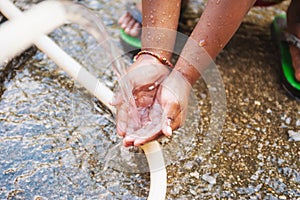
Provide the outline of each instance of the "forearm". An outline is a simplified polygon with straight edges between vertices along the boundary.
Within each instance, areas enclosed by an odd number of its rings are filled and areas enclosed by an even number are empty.
[[[143,0],[142,3],[143,17],[143,21],[142,28],[143,26],[142,35],[142,50],[148,50],[160,55],[169,59],[171,58],[175,42],[181,5],[181,0]]]
[[[186,44],[176,65],[175,69],[183,74],[191,84],[194,84],[200,75],[200,74],[215,58],[228,42],[236,31],[241,23],[245,15],[254,4],[255,0],[209,0],[207,5],[199,21]]]

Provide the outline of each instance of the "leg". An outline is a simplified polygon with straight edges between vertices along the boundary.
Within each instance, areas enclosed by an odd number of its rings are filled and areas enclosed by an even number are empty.
[[[134,19],[129,12],[127,12],[121,16],[118,21],[118,23],[123,30],[129,35],[133,37],[137,37],[140,36],[141,26],[141,24]],[[187,5],[189,0],[182,0],[181,2],[181,6],[183,9]],[[141,12],[142,12],[142,4],[141,2],[136,4],[136,8]]]
[[[299,9],[300,11],[300,1],[298,0],[292,0],[289,7],[287,11],[287,21],[288,31],[293,34],[299,38],[300,38],[300,14]],[[299,49],[293,45],[290,45],[290,51],[293,63],[293,65],[295,72],[295,76],[298,81],[300,81],[300,49]]]

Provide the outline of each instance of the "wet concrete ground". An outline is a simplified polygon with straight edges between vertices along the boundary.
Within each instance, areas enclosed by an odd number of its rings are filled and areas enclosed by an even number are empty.
[[[178,145],[175,138],[169,145],[169,152],[176,152],[167,168],[168,178],[167,199],[300,199],[300,153],[299,142],[292,141],[289,137],[289,131],[300,132],[300,107],[298,102],[288,96],[281,86],[278,67],[280,61],[278,51],[270,35],[269,26],[274,15],[282,12],[289,3],[285,2],[277,7],[252,9],[235,36],[217,58],[216,63],[224,81],[227,100],[227,110],[225,122],[222,132],[210,152],[204,152],[211,107],[208,93],[205,83],[200,79],[195,88],[201,120],[194,132],[192,141],[184,141]],[[112,116],[77,84],[61,71],[39,51],[32,49],[14,61],[11,65],[1,66],[0,71],[1,82],[0,117],[0,199],[146,199],[150,181],[147,173],[136,174],[112,167],[105,167],[104,159],[109,149],[113,149],[119,140],[116,135]],[[102,67],[106,55],[93,54],[93,40],[75,26],[67,26],[54,32],[51,36],[67,51],[107,84],[111,88],[115,87],[116,79],[109,67]],[[118,28],[116,21],[122,13],[125,1],[81,1],[100,15],[114,39],[118,42]],[[193,25],[200,11],[205,3],[191,1],[192,8],[187,10],[183,20],[189,25]],[[34,1],[17,1],[20,7],[28,8]],[[189,26],[180,26],[184,31],[189,32]],[[137,166],[127,161],[119,161],[125,162],[133,168]]]

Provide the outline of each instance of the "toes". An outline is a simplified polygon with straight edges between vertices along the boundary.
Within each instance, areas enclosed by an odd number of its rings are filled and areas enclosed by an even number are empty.
[[[124,22],[126,19],[127,18],[129,17],[129,13],[127,12],[121,16],[118,21],[118,24],[121,26]]]
[[[130,31],[130,35],[134,37],[138,37],[140,33],[141,25],[140,23],[136,22],[135,22]]]
[[[128,22],[126,27],[124,31],[128,34],[130,34],[133,27],[136,22],[134,18],[131,18]]]
[[[128,13],[126,13],[123,18],[122,16],[119,21],[121,22],[119,23],[122,29],[126,29],[128,27],[128,23],[129,23],[131,19],[132,21],[132,16]]]
[[[290,45],[290,51],[292,59],[292,63],[294,68],[295,73],[295,77],[299,82],[300,80],[300,50],[296,47],[292,45]]]
[[[299,81],[300,83],[300,68],[299,66],[295,72],[295,76],[298,82]]]
[[[131,15],[131,14],[127,12],[119,18],[118,23],[123,30],[124,28],[125,33],[126,33],[133,37],[138,37],[140,33],[141,25],[141,24],[136,21]]]
[[[120,26],[122,24],[126,15],[126,13],[124,14],[119,18],[118,23]]]

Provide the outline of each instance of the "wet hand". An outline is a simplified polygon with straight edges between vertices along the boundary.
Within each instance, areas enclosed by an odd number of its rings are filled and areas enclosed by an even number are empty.
[[[163,134],[169,136],[172,134],[172,130],[178,129],[184,123],[188,106],[189,97],[192,86],[180,72],[173,70],[169,76],[161,85],[158,98],[163,111],[162,116],[162,130]]]
[[[172,131],[178,128],[183,125],[184,120],[185,120],[191,86],[187,80],[177,71],[173,70],[173,71],[163,82],[160,86],[157,93],[155,100],[151,108],[149,108],[148,113],[149,117],[147,123],[143,127],[138,129],[133,132],[129,130],[124,138],[123,142],[125,146],[139,146],[155,139],[162,135],[168,136],[172,136]],[[128,126],[128,131],[130,128]]]
[[[130,99],[129,101],[124,99],[122,92],[117,92],[114,99],[111,104],[117,107],[117,112],[117,133],[121,136],[126,137],[128,132],[133,132],[148,123],[152,115],[154,110],[153,109],[150,116],[150,108],[153,106],[158,89],[160,84],[165,78],[169,74],[169,70],[166,66],[162,64],[155,58],[148,55],[144,55],[133,64],[133,65],[129,67],[127,74],[121,78],[129,82],[127,90],[132,93],[134,99]],[[136,109],[134,107],[134,102],[138,111],[137,115],[139,119],[139,124],[134,117]]]

